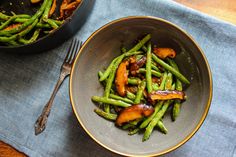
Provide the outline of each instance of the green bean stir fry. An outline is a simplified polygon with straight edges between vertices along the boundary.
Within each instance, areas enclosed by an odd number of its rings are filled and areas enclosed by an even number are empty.
[[[63,22],[63,20],[56,20],[49,18],[49,12],[52,6],[52,4],[53,0],[44,0],[37,12],[33,15],[32,16],[25,14],[16,15],[16,14],[11,15],[7,15],[1,12],[0,13],[0,45],[14,46],[31,43],[37,40],[40,34],[40,33],[45,34],[49,33],[53,30],[59,27]]]
[[[168,131],[164,124],[163,117],[167,112],[168,109],[171,109],[171,116],[173,121],[176,120],[180,112],[181,106],[181,102],[185,101],[186,97],[182,85],[183,83],[189,85],[190,83],[186,77],[181,73],[174,59],[176,56],[176,52],[171,48],[162,48],[157,47],[150,42],[151,36],[152,35],[148,34],[134,46],[134,47],[127,51],[123,46],[121,50],[122,55],[115,57],[105,71],[98,71],[99,80],[104,87],[104,92],[103,96],[92,96],[92,101],[98,103],[99,108],[95,109],[94,112],[106,119],[115,122],[115,125],[120,128],[129,131],[128,135],[133,135],[137,133],[143,133],[143,141],[148,140],[155,128],[156,128],[166,135]]]

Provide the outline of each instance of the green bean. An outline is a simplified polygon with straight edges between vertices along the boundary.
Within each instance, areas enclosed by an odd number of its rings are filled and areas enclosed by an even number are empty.
[[[128,57],[134,55],[139,55],[143,53],[143,51],[135,51],[131,52],[127,53],[129,52],[125,53],[124,52],[125,57]]]
[[[144,51],[147,52],[147,48],[144,44],[142,47],[143,52]]]
[[[40,23],[37,23],[36,27],[39,28],[51,28],[51,25],[50,25],[46,23],[38,22]],[[15,22],[19,23],[23,23],[27,21],[28,21],[28,19],[19,18],[15,19],[14,23]],[[58,26],[62,25],[63,21],[60,21],[52,19],[47,19],[54,22],[56,22],[54,23]]]
[[[165,134],[167,134],[168,130],[167,129],[164,125],[162,121],[161,120],[159,121],[158,122],[156,126],[160,129],[161,133],[162,132]]]
[[[6,43],[10,46],[19,46],[20,44],[13,40]]]
[[[53,28],[56,29],[59,27],[54,21],[50,19],[43,20],[46,22]]]
[[[7,21],[8,20],[12,17],[7,15],[6,15],[0,12],[0,19],[3,20]],[[16,15],[20,18],[30,18],[30,15],[24,14],[23,14]]]
[[[174,100],[169,100],[165,101],[161,109],[156,113],[151,121],[146,128],[143,138],[143,141],[146,141],[150,136],[154,127],[156,126],[158,122],[162,117],[165,113],[169,106],[173,101]],[[172,82],[173,78],[172,75],[168,75],[167,73],[166,82]],[[169,89],[168,85],[169,84],[165,83],[165,87],[164,88],[168,90],[169,90]],[[170,90],[174,90],[175,89],[170,89]]]
[[[53,2],[53,0],[48,0],[46,6],[42,15],[43,20],[47,20],[48,18],[51,7],[51,6]]]
[[[107,113],[99,109],[94,109],[94,112],[98,114],[100,116],[106,119],[114,121],[116,120],[117,116],[116,114]]]
[[[139,54],[143,52],[141,51],[133,51],[129,50],[128,52],[121,55],[117,57],[117,59],[114,64],[111,68],[111,70],[108,78],[107,81],[104,93],[104,97],[108,98],[109,96],[110,91],[112,84],[114,80],[116,71],[120,63],[122,62],[123,58],[129,56]],[[136,49],[139,46],[136,46],[141,44],[139,43],[142,43],[146,44],[142,41],[144,41],[144,39],[147,40],[145,38],[143,39],[142,40],[132,49]],[[105,105],[105,111],[108,112],[109,112],[110,108],[109,110],[109,105]]]
[[[124,129],[125,130],[131,128],[135,128],[136,126],[130,123],[128,123],[124,125],[123,124],[122,129]]]
[[[179,69],[176,63],[172,60],[168,58],[167,59],[167,60],[172,67],[179,72]],[[177,77],[176,82],[176,90],[181,91],[182,91],[182,83],[181,82]]]
[[[173,106],[172,113],[172,120],[175,121],[177,117],[178,117],[180,113],[180,109],[181,105],[180,100],[175,100],[175,102]]]
[[[154,60],[155,61],[159,64],[164,68],[169,71],[179,79],[183,82],[187,84],[190,84],[190,82],[179,72],[169,65],[160,59],[154,54],[152,54],[152,57]]]
[[[127,51],[128,50],[124,47],[121,47],[121,51],[122,53],[126,53]]]
[[[156,71],[159,72],[160,72],[159,68],[157,67],[153,64],[151,64],[151,68]]]
[[[133,104],[133,101],[127,98],[126,98],[113,94],[108,95],[111,96],[109,97],[117,100],[120,100],[130,104]]]
[[[146,82],[143,80],[140,84],[138,88],[138,89],[135,100],[134,99],[134,104],[139,104],[141,100],[141,98],[143,94],[143,92],[146,86]]]
[[[9,37],[0,37],[0,42],[7,42],[18,39],[25,35],[29,32],[34,28],[38,21],[38,19],[37,19],[33,22],[34,23],[26,28],[26,29],[19,33],[11,36]]]
[[[147,92],[150,93],[152,92],[152,80],[151,65],[151,43],[148,43],[147,55],[146,66],[146,76],[147,88]]]
[[[152,132],[154,127],[156,126],[158,122],[163,116],[166,111],[171,103],[172,103],[172,100],[168,100],[165,102],[164,103],[162,107],[151,121],[146,128],[143,136],[143,141],[144,141],[148,140]]]
[[[98,73],[99,78],[100,78],[104,75],[103,74],[100,70]]]
[[[34,23],[34,21],[40,17],[44,11],[45,8],[48,0],[44,0],[44,1],[39,10],[28,20],[21,25],[17,27],[10,30],[4,30],[0,31],[0,35],[7,35],[17,33],[21,31],[26,28],[33,23]]]
[[[175,102],[173,106],[172,115],[172,120],[175,121],[178,116],[180,112],[180,109],[181,105],[180,100],[175,100]],[[167,60],[172,67],[178,71],[179,71],[179,69],[176,63],[172,60],[168,58]],[[180,80],[178,79],[176,79],[176,90],[181,91],[182,91],[182,84]]]
[[[0,30],[4,29],[5,28],[12,22],[17,18],[20,17],[22,17],[22,15],[16,15],[11,17],[0,26]],[[23,16],[24,18],[24,15]]]
[[[121,128],[124,129],[126,129],[124,130],[131,128],[136,128],[136,125],[142,120],[140,119],[136,119],[138,120],[134,120],[126,124]]]
[[[153,70],[151,70],[151,74],[157,77],[161,77],[163,75],[161,73]],[[139,73],[146,73],[146,69],[142,68],[140,68],[139,71]]]
[[[159,90],[164,90],[167,77],[167,73],[165,71],[162,78],[162,81],[159,87]]]
[[[123,55],[119,56],[112,67],[111,68],[110,74],[107,80],[104,93],[104,97],[108,98],[109,96],[113,81],[114,81],[116,70],[124,57],[124,53]],[[110,106],[106,104],[105,105],[105,111],[109,113],[110,111]]]
[[[109,75],[114,64],[118,58],[117,56],[114,60],[113,58],[113,60],[106,70],[103,74],[102,77],[100,77],[99,81],[104,81]]]
[[[152,83],[152,89],[155,91],[159,89],[159,85],[156,83]]]
[[[161,108],[164,102],[165,101],[160,101],[155,105],[155,106],[154,110],[155,109],[154,113],[141,123],[140,127],[138,128],[142,128],[141,129],[146,127],[155,116]]]
[[[40,33],[41,29],[36,29],[34,33],[30,39],[28,40],[21,38],[18,40],[20,43],[27,44],[31,43],[37,40],[38,37]]]
[[[118,100],[116,100],[104,97],[94,96],[92,98],[93,101],[98,102],[102,102],[102,103],[114,105],[114,106],[127,107],[131,106],[131,105],[122,101]]]
[[[135,96],[136,98],[135,94],[131,93],[132,92],[127,91],[126,95],[128,99],[129,98],[131,100],[135,100]]]
[[[128,135],[133,135],[139,132],[140,130],[140,128],[137,128],[133,130],[128,133]]]
[[[137,61],[141,59],[143,56],[144,55],[137,55],[135,56]]]
[[[137,85],[141,83],[141,80],[138,78],[128,78],[128,84],[135,85]]]
[[[167,90],[171,89],[173,80],[172,75],[173,74],[169,72],[167,75],[167,77],[165,85],[165,90]]]
[[[148,35],[147,35],[141,40],[139,40],[141,41],[137,44],[131,49],[127,52],[125,53],[135,52],[133,51],[138,51],[146,42],[150,40],[151,36],[149,33]]]

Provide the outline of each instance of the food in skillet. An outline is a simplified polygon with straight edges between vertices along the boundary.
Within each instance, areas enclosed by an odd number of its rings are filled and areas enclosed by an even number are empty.
[[[172,48],[159,48],[152,46],[150,40],[152,35],[148,34],[131,49],[127,52],[125,48],[122,48],[122,54],[114,59],[104,72],[98,71],[99,80],[104,86],[105,91],[102,97],[98,96],[93,96],[92,101],[99,103],[99,110],[98,108],[94,110],[98,115],[104,118],[115,122],[115,125],[125,130],[129,130],[129,135],[135,134],[144,130],[143,141],[148,140],[155,127],[159,128],[160,131],[166,134],[167,130],[162,120],[162,119],[169,107],[173,111],[171,112],[172,120],[175,121],[180,112],[181,102],[186,99],[185,93],[182,90],[182,83],[189,84],[191,83],[180,73],[177,65],[174,60],[176,53]]]
[[[47,34],[52,32],[53,30],[58,28],[59,26],[63,24],[64,20],[65,19],[70,16],[77,7],[81,2],[81,0],[63,0],[61,4],[58,4],[56,0],[31,0],[31,3],[35,3],[42,6],[40,6],[40,7],[35,14],[31,16],[32,15],[23,14],[17,15],[13,13],[13,15],[7,15],[1,12],[0,13],[0,45],[5,45],[14,46],[32,43],[32,42],[36,41],[39,37]],[[55,13],[56,7],[59,5],[60,5],[60,17],[53,19],[51,17]]]

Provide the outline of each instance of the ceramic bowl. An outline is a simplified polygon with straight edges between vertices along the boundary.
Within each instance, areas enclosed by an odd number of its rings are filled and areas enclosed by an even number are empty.
[[[99,144],[111,151],[122,155],[131,156],[154,156],[164,154],[178,148],[191,138],[198,130],[206,117],[210,106],[212,95],[212,78],[210,68],[203,52],[191,36],[174,24],[165,20],[159,18],[142,16],[135,16],[118,19],[103,26],[92,34],[83,45],[78,54],[73,67],[70,79],[70,99],[75,114],[79,122],[88,135]],[[152,35],[151,42],[159,46],[172,48],[178,53],[175,59],[179,67],[180,71],[190,80],[191,85],[183,87],[188,98],[182,105],[180,116],[173,123],[169,115],[164,117],[163,121],[168,130],[167,135],[163,134],[158,131],[154,131],[148,141],[142,143],[142,138],[143,134],[137,134],[130,137],[125,131],[115,127],[114,123],[103,119],[92,111],[97,107],[91,100],[92,95],[102,96],[104,91],[102,86],[98,80],[98,71],[107,67],[114,57],[120,55],[120,47],[123,45],[128,48],[132,47],[134,41],[141,36],[148,33]]]

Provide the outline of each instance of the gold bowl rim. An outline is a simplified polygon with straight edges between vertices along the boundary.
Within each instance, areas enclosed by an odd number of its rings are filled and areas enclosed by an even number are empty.
[[[212,98],[212,90],[213,88],[212,75],[209,64],[205,55],[202,50],[190,35],[184,30],[175,24],[161,18],[150,16],[127,16],[129,17],[125,17],[114,20],[104,25],[91,34],[88,39],[84,42],[75,59],[74,63],[76,63],[80,56],[81,52],[83,52],[84,47],[88,44],[93,37],[101,31],[105,29],[109,26],[115,23],[126,20],[135,19],[148,19],[157,20],[168,24],[174,27],[180,31],[190,39],[194,44],[197,48],[201,54],[206,64],[209,75],[210,87],[210,91],[208,100],[207,105],[204,112],[202,117],[197,125],[189,135],[187,136],[180,142],[174,146],[170,148],[164,150],[158,153],[155,153],[147,156],[159,156],[170,152],[178,148],[182,145],[186,143],[199,129],[203,123],[208,113],[211,104]],[[143,155],[139,155],[133,154],[123,153],[112,149],[98,140],[90,133],[86,127],[85,127],[76,111],[75,106],[75,102],[73,101],[72,90],[72,80],[75,69],[75,64],[73,64],[70,77],[69,84],[69,91],[70,99],[73,111],[76,116],[77,119],[82,127],[89,136],[100,145],[112,152],[125,156],[130,156],[143,157]]]

